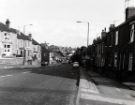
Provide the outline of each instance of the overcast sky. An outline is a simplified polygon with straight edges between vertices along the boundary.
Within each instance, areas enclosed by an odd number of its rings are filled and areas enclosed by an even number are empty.
[[[125,16],[124,15],[124,1],[126,0],[0,0],[0,21],[4,23],[7,18],[11,20],[11,27],[16,28],[22,31],[23,31],[24,26],[25,24],[25,29],[26,33],[32,32],[31,33],[33,34],[33,38],[39,42],[45,42],[45,41],[51,44],[62,46],[64,46],[79,47],[87,44],[86,40],[87,36],[87,23],[76,23],[76,21],[89,21],[90,25],[90,45],[92,42],[93,38],[96,38],[104,27],[108,28],[109,24],[114,23],[118,24],[124,21]],[[32,26],[28,25],[30,24],[34,24]]]

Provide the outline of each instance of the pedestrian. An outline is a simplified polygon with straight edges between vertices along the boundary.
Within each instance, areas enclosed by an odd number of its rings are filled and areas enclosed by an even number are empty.
[[[76,86],[78,87],[79,86],[80,78],[80,70],[76,69],[77,79]]]

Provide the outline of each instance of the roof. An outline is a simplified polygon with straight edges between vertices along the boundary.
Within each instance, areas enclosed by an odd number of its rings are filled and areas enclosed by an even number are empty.
[[[129,23],[130,22],[135,21],[135,16],[132,16],[132,17],[128,19],[114,28],[113,30],[109,31],[110,32],[111,32],[119,28],[119,27],[123,27],[122,26]]]
[[[26,40],[30,40],[29,36],[27,36],[22,33],[18,34],[17,33],[17,38],[20,39]]]
[[[5,31],[10,32],[17,33],[17,30],[12,28],[8,28],[6,25],[0,22],[0,31]]]
[[[0,23],[0,31],[12,32],[13,33],[17,34],[17,39],[30,40],[29,36],[26,35],[21,32],[19,32],[19,30],[12,28],[8,28],[6,25],[1,22]],[[35,45],[39,45],[39,43],[33,39],[32,38],[32,43]]]
[[[30,40],[29,37],[30,36],[27,36],[22,33],[19,33],[18,35],[18,30],[17,30],[13,28],[9,28],[4,24],[0,22],[0,31],[12,32],[13,33],[17,34],[17,38],[20,39],[26,40]]]
[[[36,45],[40,45],[36,40],[32,39],[32,44]]]

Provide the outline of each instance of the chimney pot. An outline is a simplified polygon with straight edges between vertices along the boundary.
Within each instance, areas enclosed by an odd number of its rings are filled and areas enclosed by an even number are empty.
[[[10,20],[8,18],[5,23],[8,28],[10,27]]]

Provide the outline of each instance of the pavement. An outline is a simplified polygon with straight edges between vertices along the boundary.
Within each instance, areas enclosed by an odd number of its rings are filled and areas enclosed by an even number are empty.
[[[76,101],[76,105],[135,105],[135,91],[130,89],[129,85],[121,84],[115,81],[108,78],[103,77],[100,75],[96,73],[91,70],[87,71],[82,68],[80,68],[80,81],[79,86],[78,93]]]

